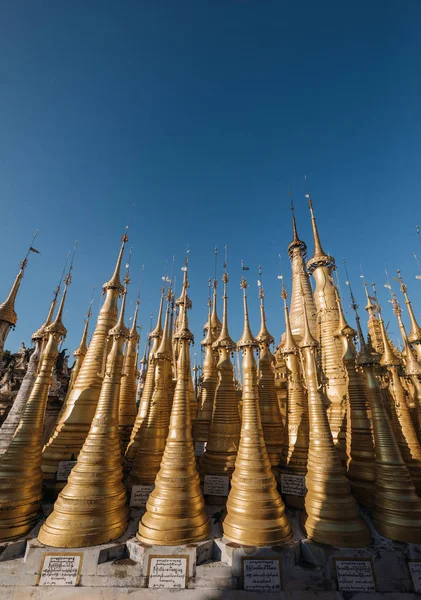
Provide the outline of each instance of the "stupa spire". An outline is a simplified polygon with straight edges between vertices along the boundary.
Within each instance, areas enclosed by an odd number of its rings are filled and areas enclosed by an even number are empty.
[[[347,378],[342,359],[342,342],[334,336],[338,332],[340,314],[339,314],[332,271],[336,268],[334,258],[326,254],[322,248],[320,242],[311,199],[307,193],[311,215],[315,246],[314,256],[307,263],[308,271],[313,274],[316,284],[314,295],[314,300],[317,311],[317,317],[316,338],[320,344],[320,363],[322,370],[321,376],[322,392],[327,397],[329,425],[333,436],[334,443],[338,448],[341,460],[345,461],[345,428],[347,401]]]
[[[52,379],[52,372],[58,353],[58,345],[67,332],[62,322],[64,304],[71,279],[69,274],[66,279],[65,286],[57,315],[52,324],[47,328],[48,340],[45,350],[41,359],[41,366],[19,424],[15,434],[7,450],[0,459],[0,540],[3,541],[23,536],[30,531],[35,524],[39,516],[42,494],[41,452],[42,452],[45,415],[48,394]],[[15,486],[10,486],[11,481],[15,482]]]
[[[421,500],[417,495],[411,477],[403,459],[389,418],[384,407],[380,385],[374,370],[378,367],[378,356],[368,350],[361,327],[356,303],[352,301],[352,307],[355,312],[360,344],[360,352],[357,359],[357,364],[362,370],[365,382],[365,387],[372,415],[375,455],[375,488],[373,521],[377,530],[381,535],[398,541],[410,543],[417,543],[421,535]]]
[[[404,296],[410,321],[411,328],[408,337],[408,341],[413,344],[417,355],[418,361],[421,362],[421,327],[419,326],[414,313],[411,302],[408,295],[407,287],[403,281],[401,271],[399,270],[397,271],[400,284],[401,290]]]
[[[317,343],[311,335],[309,329],[304,298],[303,297],[305,333],[302,346],[308,395],[310,430],[308,461],[308,469],[306,477],[307,493],[305,497],[305,509],[301,518],[303,526],[309,538],[319,543],[342,547],[363,547],[370,543],[371,537],[368,529],[361,517],[355,500],[351,494],[349,484],[345,476],[329,427],[323,399],[320,393],[317,377],[317,370],[315,354],[317,350]]]
[[[240,419],[237,395],[234,379],[234,374],[230,354],[235,350],[236,346],[229,334],[228,325],[228,306],[227,285],[229,280],[227,270],[227,245],[225,249],[224,272],[222,277],[223,287],[223,317],[222,328],[218,338],[213,344],[213,349],[217,351],[219,359],[216,367],[218,374],[218,380],[214,397],[214,405],[205,452],[199,460],[199,471],[205,475],[226,475],[231,476],[234,469],[240,432]]]
[[[218,283],[217,278],[217,257],[218,251],[216,247],[214,249],[214,268],[213,289],[212,313],[209,323],[211,324],[212,332],[214,339],[217,338],[221,330],[222,325],[218,317],[217,312],[217,287]]]
[[[340,323],[337,334],[343,345],[343,360],[348,379],[348,401],[349,405],[346,429],[346,463],[347,473],[352,492],[359,504],[372,508],[374,503],[374,487],[375,474],[374,451],[372,435],[372,427],[370,419],[370,409],[362,375],[356,368],[356,362],[357,354],[354,342],[357,333],[346,321],[342,308],[338,290],[336,288],[338,308],[340,315]],[[352,303],[356,302],[350,288]],[[347,273],[347,282],[350,287],[348,274]],[[345,269],[347,270],[344,260]]]
[[[69,391],[71,390],[75,382],[87,352],[87,342],[89,327],[90,319],[92,315],[92,309],[93,297],[90,302],[89,308],[84,322],[84,326],[81,339],[78,348],[72,353],[75,358],[75,362],[72,369],[71,376],[69,383]]]
[[[13,283],[6,300],[0,304],[0,359],[3,352],[4,345],[10,329],[16,325],[17,319],[17,315],[15,309],[15,302],[28,261],[28,259],[30,252],[40,253],[32,246],[37,236],[38,231],[36,231],[30,246],[25,257],[21,262],[19,271]]]
[[[189,381],[191,381],[190,358],[190,346],[193,336],[188,327],[187,308],[185,304],[175,338],[179,344],[177,379],[169,426],[169,431],[161,464],[155,480],[155,487],[149,497],[146,507],[146,513],[142,516],[137,536],[141,542],[149,544],[168,545],[176,545],[194,543],[205,539],[209,533],[209,523],[204,506],[204,501],[196,466],[193,440],[191,432],[191,413],[189,397]]]
[[[148,411],[139,429],[135,444],[135,454],[133,460],[133,466],[129,478],[129,487],[136,485],[152,485],[159,470],[167,438],[170,419],[172,392],[172,379],[171,366],[172,352],[169,328],[169,317],[171,309],[172,291],[170,286],[167,295],[167,305],[162,339],[158,348],[154,355],[155,383]]]
[[[120,390],[118,416],[119,422],[119,430],[122,447],[122,451],[124,452],[130,439],[137,412],[136,403],[136,388],[137,366],[137,349],[140,337],[137,330],[137,322],[140,300],[140,294],[136,301],[132,323],[127,342],[125,352]]]
[[[203,373],[203,379],[198,401],[199,406],[196,420],[193,425],[193,437],[195,441],[208,441],[210,424],[212,419],[214,400],[217,382],[217,372],[214,352],[212,348],[214,340],[213,332],[216,330],[212,327],[211,314],[211,310],[212,302],[210,298],[208,300],[208,321],[211,325],[207,327],[206,335],[201,344],[204,348]]]
[[[136,417],[131,434],[130,440],[126,450],[125,457],[128,461],[133,461],[135,457],[139,443],[141,426],[148,413],[151,400],[155,385],[155,355],[160,345],[163,334],[162,321],[163,304],[165,296],[165,284],[161,289],[161,293],[157,321],[155,328],[149,333],[149,343],[152,343],[149,353],[145,379],[138,411]]]
[[[122,238],[116,265],[112,278],[103,285],[105,297],[88,350],[72,389],[57,423],[55,429],[43,451],[42,469],[44,473],[44,485],[48,495],[55,497],[58,491],[64,487],[65,482],[56,482],[56,473],[59,461],[75,459],[80,452],[90,428],[96,409],[101,390],[104,374],[102,366],[109,347],[108,336],[110,330],[116,323],[118,312],[117,305],[118,297],[123,291],[118,270],[120,268],[124,247],[128,240],[126,232]]]
[[[289,540],[291,536],[291,527],[285,513],[285,507],[277,489],[277,484],[272,471],[264,439],[259,405],[257,369],[254,352],[258,345],[250,329],[247,302],[247,281],[243,275],[241,283],[243,291],[244,313],[244,329],[238,345],[243,351],[243,397],[242,420],[239,447],[226,508],[227,514],[223,522],[224,537],[238,544],[252,546],[273,546]],[[258,519],[256,519],[256,507],[259,507]]]
[[[117,425],[119,396],[123,362],[123,345],[128,333],[124,320],[127,292],[127,285],[124,290],[119,317],[115,326],[109,330],[112,346],[107,358],[105,373],[98,402],[89,432],[79,454],[77,462],[71,472],[67,483],[55,502],[53,511],[42,526],[38,538],[41,543],[55,547],[67,547],[72,548],[97,545],[119,538],[126,528],[128,520],[128,509],[126,505],[126,491],[122,482],[123,476],[119,434]]]
[[[307,467],[309,436],[308,407],[306,391],[300,362],[299,349],[292,334],[287,304],[287,292],[283,283],[282,286],[281,297],[283,298],[286,334],[282,352],[287,368],[287,405],[284,442],[280,460],[280,473],[289,473],[293,475],[305,476],[307,472]],[[285,504],[298,508],[304,508],[304,496],[285,494]]]
[[[259,276],[258,285],[258,291],[260,302],[261,325],[260,330],[256,338],[259,348],[259,381],[258,385],[259,403],[264,440],[271,464],[273,470],[276,476],[283,444],[284,436],[284,429],[275,386],[275,373],[273,368],[274,358],[269,346],[274,342],[274,338],[269,332],[267,328],[264,301],[264,290],[261,279],[262,277],[262,270],[259,265],[258,272]]]
[[[421,493],[421,449],[411,417],[407,400],[406,392],[402,385],[400,378],[399,370],[401,362],[393,353],[391,348],[382,317],[380,305],[378,303],[379,319],[380,327],[384,348],[384,352],[379,363],[386,368],[390,376],[389,380],[388,387],[392,400],[390,403],[390,410],[396,438],[401,451],[402,456],[407,466],[415,486],[417,493]]]

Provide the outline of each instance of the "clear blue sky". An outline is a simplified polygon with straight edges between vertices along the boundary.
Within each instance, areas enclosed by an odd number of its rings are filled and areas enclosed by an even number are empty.
[[[357,297],[364,304],[359,270],[362,263],[368,280],[377,282],[387,319],[394,318],[387,303],[384,267],[392,274],[400,267],[407,281],[416,311],[421,321],[421,285],[412,251],[421,252],[414,225],[420,224],[421,90],[421,4],[419,0],[338,2],[241,0],[94,1],[17,0],[0,4],[0,226],[2,259],[0,297],[5,297],[35,229],[40,230],[36,245],[42,255],[31,255],[17,303],[18,323],[7,344],[12,350],[42,324],[66,254],[76,238],[79,242],[65,320],[69,333],[65,345],[72,352],[78,343],[93,284],[98,287],[94,310],[98,311],[100,285],[110,277],[123,230],[128,221],[133,255],[129,310],[133,308],[143,263],[145,267],[140,320],[148,329],[150,312],[156,312],[161,277],[166,271],[165,261],[174,254],[179,277],[186,245],[190,245],[191,327],[199,343],[206,314],[207,280],[213,273],[213,246],[219,246],[221,275],[223,245],[229,244],[230,318],[232,336],[238,340],[242,326],[240,278],[242,257],[249,268],[252,331],[258,332],[257,265],[262,263],[269,327],[278,340],[283,328],[278,276],[278,253],[282,253],[286,280],[290,285],[290,272],[286,250],[291,237],[288,185],[292,185],[300,236],[312,247],[304,178],[307,174],[325,249],[336,257],[344,281],[341,259],[346,256]],[[398,328],[392,321],[392,339],[397,339]]]

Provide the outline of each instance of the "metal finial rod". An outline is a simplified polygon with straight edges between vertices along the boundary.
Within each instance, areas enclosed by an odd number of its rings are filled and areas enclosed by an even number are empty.
[[[217,261],[218,251],[217,247],[214,247],[214,284],[216,283],[217,279]]]
[[[30,253],[31,252],[33,252],[39,254],[41,253],[36,249],[35,249],[33,245],[36,238],[39,232],[39,230],[36,230],[34,234],[33,238],[29,247],[26,255],[22,263],[23,266],[26,266],[27,260]]]
[[[421,242],[421,234],[419,226],[416,226],[416,230],[418,237],[420,244]]]
[[[223,267],[225,272],[226,272],[227,266],[227,261],[228,249],[228,245],[225,245],[224,250],[224,262]]]

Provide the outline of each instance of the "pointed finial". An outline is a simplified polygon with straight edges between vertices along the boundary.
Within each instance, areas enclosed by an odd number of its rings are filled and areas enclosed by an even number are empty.
[[[269,332],[267,328],[267,322],[264,304],[264,290],[261,279],[262,277],[262,268],[259,264],[258,270],[258,274],[259,278],[257,283],[258,287],[258,293],[260,301],[261,327],[256,337],[256,341],[260,344],[265,345],[268,347],[274,342],[274,338]]]
[[[70,270],[65,279],[65,284],[62,297],[60,303],[56,316],[52,324],[46,328],[46,333],[51,334],[49,333],[56,334],[63,339],[67,334],[67,330],[63,324],[62,321],[63,314],[65,302],[66,297],[68,288],[71,282],[71,276]]]
[[[135,338],[139,339],[139,335],[137,331],[137,323],[138,313],[140,302],[140,294],[138,294],[138,297],[136,301],[135,308],[132,325],[130,331],[130,338],[135,339]]]
[[[327,254],[322,248],[316,220],[314,213],[312,200],[308,192],[305,196],[308,200],[311,218],[313,234],[314,246],[314,250],[313,257],[308,261],[307,266],[310,274],[319,266],[331,267],[335,265],[335,261],[334,258]]]
[[[128,231],[128,226],[126,226],[126,230],[124,234],[121,239],[121,244],[119,252],[115,269],[113,274],[110,280],[103,285],[103,291],[106,291],[108,289],[116,289],[123,293],[124,288],[120,280],[120,271],[124,249],[125,245],[128,240],[127,229]]]
[[[211,309],[212,303],[210,298],[208,298],[208,322],[207,320],[208,325],[205,338],[201,341],[201,345],[205,346],[212,345],[214,340],[213,339],[211,321]]]
[[[243,290],[244,314],[244,324],[243,333],[240,339],[237,343],[237,348],[246,347],[256,347],[258,346],[257,342],[252,333],[250,328],[248,311],[247,298],[247,293],[248,283],[243,274],[240,286]],[[242,260],[242,268],[243,272],[249,268],[245,266]]]
[[[219,336],[213,345],[213,348],[226,348],[231,350],[235,349],[236,345],[232,339],[229,334],[228,325],[228,307],[227,284],[229,280],[227,270],[227,258],[228,246],[226,245],[224,249],[225,251],[224,261],[223,265],[224,271],[222,278],[223,286],[223,314],[222,327]]]
[[[289,244],[288,249],[288,254],[291,259],[295,248],[299,248],[301,252],[301,255],[305,258],[307,254],[307,248],[306,243],[299,239],[297,231],[297,227],[296,222],[294,204],[292,198],[291,185],[288,194],[290,198],[290,202],[292,215],[293,241]]]
[[[402,271],[398,270],[398,279],[400,283],[400,288],[404,296],[410,321],[411,329],[408,335],[408,340],[412,343],[421,341],[421,328],[418,323],[415,316],[408,294],[407,287],[404,282],[402,276],[401,272]]]
[[[157,323],[155,329],[151,331],[149,335],[149,339],[157,338],[161,338],[163,334],[162,324],[162,320],[163,304],[165,296],[165,285],[163,285],[161,289],[160,303],[158,312]],[[151,318],[152,320],[152,316],[151,314]]]
[[[391,367],[400,365],[400,361],[395,356],[391,347],[382,316],[381,307],[377,300],[377,296],[376,295],[377,309],[379,320],[380,328],[384,349],[383,355],[380,360],[380,364],[384,366],[389,366]],[[375,289],[374,284],[372,284],[374,291]]]

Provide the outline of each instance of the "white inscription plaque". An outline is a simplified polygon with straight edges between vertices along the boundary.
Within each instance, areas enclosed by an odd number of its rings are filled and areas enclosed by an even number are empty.
[[[408,563],[409,569],[413,583],[415,593],[421,593],[421,561],[409,561]]]
[[[273,592],[277,592],[281,591],[280,559],[276,558],[270,559],[251,559],[245,558],[243,561],[243,572],[244,590],[251,591]]]
[[[149,556],[149,588],[158,589],[185,589],[187,581],[188,556]]]
[[[281,493],[298,496],[305,496],[306,492],[305,480],[305,476],[297,475],[287,474],[281,473]]]
[[[67,553],[57,554],[49,553],[44,555],[39,578],[38,585],[59,586],[76,586],[79,582],[79,576],[82,563],[83,554],[65,554]]]
[[[205,475],[204,482],[204,494],[207,495],[224,496],[228,496],[229,490],[229,476]]]
[[[153,484],[148,485],[133,485],[132,489],[130,501],[130,507],[139,507],[143,508],[146,507],[146,503],[148,499],[149,495],[154,488]]]
[[[335,564],[339,590],[344,591],[360,591],[375,592],[375,585],[371,561],[367,559],[356,560],[348,559],[335,559]]]
[[[207,442],[203,441],[197,441],[199,442],[195,442],[194,451],[194,455],[197,457],[201,457],[204,453],[206,448]]]
[[[76,465],[77,461],[70,460],[68,461],[59,461],[58,466],[56,477],[57,482],[63,482],[67,481],[70,473],[74,466]]]

